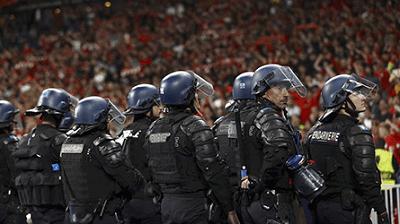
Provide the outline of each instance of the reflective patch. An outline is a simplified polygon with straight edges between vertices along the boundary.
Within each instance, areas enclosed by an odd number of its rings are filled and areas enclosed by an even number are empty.
[[[84,146],[84,144],[63,144],[61,150],[61,154],[64,153],[82,153]]]
[[[170,135],[172,134],[170,133],[157,133],[153,134],[150,134],[149,139],[150,143],[165,143]]]
[[[127,138],[139,138],[139,134],[141,133],[141,130],[137,131],[134,135],[132,130],[124,130],[122,133],[115,141],[121,145],[122,147],[124,143]]]
[[[314,131],[311,138],[312,140],[316,140],[330,142],[338,142],[340,134],[341,133],[336,132],[320,131]]]

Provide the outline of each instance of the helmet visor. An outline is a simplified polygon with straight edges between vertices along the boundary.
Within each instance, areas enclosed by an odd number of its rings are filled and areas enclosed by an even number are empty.
[[[344,84],[343,89],[346,91],[350,93],[354,93],[361,94],[368,98],[369,97],[373,95],[377,90],[377,85],[374,83],[357,75],[358,74],[350,74],[356,79],[354,80],[350,79]]]
[[[209,82],[204,79],[192,71],[187,71],[195,77],[196,81],[196,90],[197,90],[203,95],[208,96],[212,96],[214,93],[213,85]]]
[[[267,80],[268,85],[272,86],[281,85],[286,86],[288,89],[295,90],[299,96],[304,97],[306,96],[307,92],[307,90],[303,84],[297,76],[292,70],[290,67],[286,66],[280,66],[279,68],[274,70],[272,78],[269,80]]]
[[[109,122],[113,123],[113,124],[117,130],[117,135],[123,128],[126,117],[123,112],[119,110],[117,106],[113,104],[110,100],[108,100],[110,108],[108,114],[110,119]]]

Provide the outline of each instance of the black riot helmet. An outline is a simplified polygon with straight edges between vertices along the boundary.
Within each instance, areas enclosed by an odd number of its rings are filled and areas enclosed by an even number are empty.
[[[322,89],[321,93],[322,105],[325,111],[324,115],[319,119],[323,120],[325,119],[342,108],[343,104],[348,100],[348,96],[353,93],[358,93],[368,97],[376,90],[377,86],[370,81],[360,77],[356,74],[352,74],[350,75],[346,74],[342,74],[331,78],[327,81],[325,83]],[[349,110],[350,114],[354,114],[354,112]]]
[[[281,85],[288,87],[288,89],[293,89],[302,97],[306,96],[307,91],[305,87],[290,67],[286,66],[282,66],[277,64],[268,64],[260,67],[255,71],[253,76],[252,83],[252,94],[256,96],[260,96],[266,92],[269,89],[274,86]]]
[[[192,71],[177,71],[167,75],[161,80],[160,91],[160,100],[163,105],[170,106],[186,106],[190,105],[195,97],[196,90],[203,94],[209,96],[213,95],[213,88],[212,84],[208,82],[198,75]]]
[[[146,84],[141,84],[134,86],[130,91],[127,98],[128,104],[128,108],[123,112],[127,115],[136,114],[141,114],[149,112],[155,105],[159,104],[160,99],[159,98],[159,91],[154,85]]]
[[[77,100],[64,90],[62,89],[50,88],[44,90],[41,94],[38,101],[37,106],[31,109],[27,110],[25,114],[28,116],[33,116],[44,113],[56,115],[62,115],[65,113],[70,112],[71,107],[77,103]]]
[[[13,105],[8,101],[4,100],[0,100],[0,128],[2,128],[9,127],[14,121],[15,123],[14,118],[19,112],[19,110]]]
[[[244,72],[237,76],[234,81],[233,85],[232,98],[235,100],[254,100],[255,96],[251,94],[251,88],[252,82],[253,72]]]
[[[94,128],[99,126],[103,126],[110,122],[114,124],[118,132],[122,130],[126,117],[118,108],[117,106],[112,103],[109,99],[105,99],[101,97],[95,96],[91,96],[80,100],[76,107],[75,112],[75,124],[79,127],[89,127],[88,129]]]

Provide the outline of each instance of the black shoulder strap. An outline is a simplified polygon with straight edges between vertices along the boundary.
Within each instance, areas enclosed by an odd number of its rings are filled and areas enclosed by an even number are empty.
[[[243,135],[241,125],[240,111],[239,108],[235,108],[234,111],[235,117],[236,135],[237,135],[238,147],[240,155],[241,166],[243,167],[243,166],[247,167],[246,160],[247,162],[247,153],[244,152],[243,145]]]

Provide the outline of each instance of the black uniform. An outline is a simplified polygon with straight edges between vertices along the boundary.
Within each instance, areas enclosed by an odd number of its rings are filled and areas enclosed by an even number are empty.
[[[250,201],[248,205],[242,205],[241,214],[245,223],[294,223],[294,215],[292,205],[294,200],[293,187],[290,180],[289,172],[285,164],[288,158],[296,153],[294,142],[293,130],[289,122],[286,118],[286,113],[267,101],[263,101],[261,107],[263,108],[257,114],[253,124],[257,127],[254,133],[261,132],[257,135],[263,151],[261,165],[254,170],[259,170],[259,175],[254,179],[258,182],[255,187],[245,194]],[[248,172],[251,176],[251,171]]]
[[[221,156],[228,164],[230,172],[230,182],[233,188],[237,188],[240,184],[241,179],[240,174],[241,167],[245,165],[250,176],[259,177],[262,160],[262,147],[260,139],[261,135],[260,130],[255,127],[254,120],[259,110],[258,105],[255,101],[243,101],[238,106],[240,113],[240,117],[243,141],[242,142],[242,149],[239,149],[238,137],[237,136],[235,119],[236,115],[235,112],[231,112],[217,120],[214,125],[213,130],[217,139],[219,148],[219,152]]]
[[[384,201],[380,191],[380,177],[375,161],[375,149],[371,133],[366,127],[359,125],[357,120],[349,116],[339,114],[329,122],[317,123],[310,131],[307,138],[306,148],[309,153],[310,159],[314,161],[316,166],[323,174],[325,178],[327,189],[316,199],[315,204],[317,216],[317,223],[354,223],[356,213],[358,220],[363,220],[358,223],[371,223],[369,216],[372,207],[380,214],[385,211]]]
[[[63,223],[65,207],[64,198],[62,189],[60,168],[59,161],[59,157],[62,144],[66,138],[66,135],[50,125],[45,124],[41,124],[31,131],[31,133],[23,137],[20,143],[18,150],[13,153],[16,159],[16,168],[21,169],[21,173],[16,177],[15,182],[17,188],[19,199],[21,204],[29,209],[32,216],[32,219],[35,224],[46,223]]]
[[[143,146],[145,141],[146,132],[153,121],[148,116],[143,116],[136,120],[123,131],[123,139],[125,140],[123,144],[123,150],[134,167],[138,169],[143,175],[147,182],[151,182],[150,171],[147,162],[147,154]],[[127,203],[124,209],[124,216],[126,223],[157,224],[161,222],[160,204],[153,204],[153,198],[157,195],[151,195],[151,192],[148,192],[150,186],[148,184],[146,187],[136,192],[131,201]]]
[[[0,189],[0,223],[8,224],[21,223],[26,223],[26,219],[25,214],[23,214],[19,205],[19,202],[14,180],[17,173],[15,166],[15,162],[11,155],[17,148],[18,139],[16,136],[7,134],[0,134],[0,178],[1,182]]]
[[[113,140],[111,136],[107,134],[105,130],[94,129],[85,132],[84,129],[78,129],[69,132],[69,137],[62,146],[61,157],[61,163],[63,171],[63,183],[66,200],[68,203],[68,209],[67,218],[71,223],[74,219],[83,221],[94,219],[93,223],[116,223],[118,219],[122,219],[120,212],[126,200],[130,198],[133,193],[143,185],[143,178],[141,174],[127,163],[126,156],[122,153],[121,146]]]
[[[229,182],[224,164],[217,155],[217,151],[214,145],[214,137],[211,130],[201,118],[188,111],[179,110],[173,111],[173,110],[164,117],[157,120],[150,127],[146,137],[146,148],[149,154],[149,165],[152,171],[152,177],[154,182],[160,185],[163,195],[163,199],[161,205],[162,221],[167,224],[174,223],[207,223],[207,214],[205,204],[206,199],[205,195],[208,188],[211,188],[222,209],[226,213],[233,210],[232,199],[232,192],[229,187]]]
[[[259,104],[253,100],[252,101],[244,100],[236,102],[234,106],[230,109],[228,114],[218,119],[214,125],[213,130],[217,139],[219,152],[221,156],[227,163],[229,170],[230,183],[236,196],[234,202],[236,211],[240,216],[240,209],[241,201],[240,194],[241,170],[244,165],[251,180],[257,179],[260,175],[263,155],[261,137],[261,131],[255,127],[254,120],[259,110]],[[237,133],[236,120],[240,118],[242,141],[239,145],[239,139]],[[220,220],[220,217],[216,217],[212,220],[217,223],[222,222],[223,224],[227,220]],[[218,211],[211,211],[211,214],[218,213]]]

